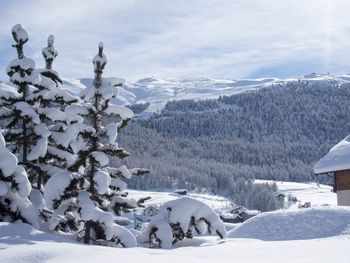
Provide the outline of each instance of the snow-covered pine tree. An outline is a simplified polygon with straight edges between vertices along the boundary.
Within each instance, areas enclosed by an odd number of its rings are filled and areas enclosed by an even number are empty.
[[[133,175],[141,175],[148,171],[141,169],[135,169],[129,170],[123,165],[118,168],[108,166],[110,157],[124,158],[129,155],[126,151],[119,147],[116,141],[118,132],[133,117],[133,113],[130,109],[112,104],[110,100],[117,96],[117,87],[123,85],[123,80],[115,78],[106,79],[101,77],[107,61],[106,57],[103,53],[103,43],[99,43],[99,52],[93,59],[95,77],[93,84],[82,91],[81,96],[84,102],[79,105],[73,105],[67,108],[70,112],[79,114],[85,118],[85,123],[76,123],[73,136],[65,137],[65,144],[71,146],[78,155],[74,165],[69,168],[72,173],[62,173],[54,176],[48,180],[44,192],[47,205],[61,216],[52,221],[51,229],[60,230],[73,230],[78,229],[78,238],[86,243],[92,243],[113,246],[121,245],[127,247],[136,245],[136,241],[133,235],[125,228],[118,225],[118,216],[124,210],[135,208],[137,204],[136,200],[130,199],[123,193],[127,185],[122,179],[129,179]]]
[[[49,35],[47,47],[43,48],[42,52],[46,65],[45,69],[38,69],[34,70],[41,76],[41,81],[35,85],[37,89],[28,98],[29,100],[35,102],[37,106],[36,110],[39,114],[40,121],[48,128],[48,138],[45,144],[46,148],[46,153],[40,156],[33,154],[28,156],[28,160],[32,161],[36,160],[37,177],[32,180],[37,189],[41,190],[42,184],[46,182],[48,177],[63,171],[74,161],[74,155],[71,149],[62,146],[61,138],[65,136],[69,125],[79,122],[81,123],[83,119],[76,115],[69,112],[65,112],[66,106],[79,101],[62,88],[63,83],[57,71],[52,69],[52,64],[58,53],[54,46],[54,35]]]
[[[41,87],[47,78],[38,73],[35,68],[35,63],[32,59],[28,58],[24,55],[24,44],[28,42],[28,33],[18,24],[12,28],[12,34],[16,43],[12,46],[16,48],[18,58],[11,61],[7,68],[7,73],[10,77],[10,81],[15,85],[13,89],[1,92],[0,96],[2,108],[1,113],[3,120],[2,125],[4,129],[4,135],[8,144],[9,149],[16,155],[20,162],[25,168],[29,175],[29,179],[33,178],[38,171],[36,160],[41,157],[45,157],[49,132],[47,126],[41,122],[40,115],[38,112],[37,100],[33,99],[34,94],[36,94],[41,90],[36,87]]]
[[[0,132],[0,221],[12,222],[19,220],[32,224],[34,227],[38,227],[38,212],[28,198],[28,196],[31,190],[31,186],[24,168],[20,165],[18,163],[16,156],[9,151],[6,147],[4,138]]]
[[[3,118],[2,125],[4,129],[4,135],[8,144],[9,149],[17,156],[21,164],[25,167],[32,185],[40,190],[42,180],[49,171],[53,171],[48,164],[51,162],[52,154],[47,155],[47,150],[53,148],[48,145],[49,141],[50,133],[48,126],[59,120],[66,122],[78,121],[82,122],[82,118],[66,113],[56,109],[57,106],[62,107],[63,103],[78,101],[62,89],[58,87],[61,81],[57,72],[51,69],[52,63],[57,54],[53,46],[53,36],[49,37],[47,48],[43,50],[43,54],[47,62],[47,69],[36,69],[34,61],[24,56],[24,45],[28,40],[28,34],[19,24],[12,27],[12,34],[16,43],[12,46],[16,48],[18,58],[11,61],[7,69],[10,80],[16,88],[0,92],[0,97],[2,109],[0,113]],[[55,152],[56,156],[60,153],[56,147]],[[39,201],[40,197],[35,198]]]
[[[16,48],[18,58],[11,61],[7,68],[7,73],[10,77],[10,81],[17,87],[10,90],[2,91],[0,95],[1,103],[1,116],[3,119],[3,128],[5,128],[4,135],[9,146],[9,149],[18,156],[20,163],[26,166],[28,163],[28,155],[31,145],[36,144],[33,139],[34,131],[34,125],[40,124],[39,116],[35,111],[32,104],[28,102],[28,97],[34,86],[30,86],[40,82],[40,76],[34,72],[35,68],[35,62],[31,59],[24,56],[24,45],[28,40],[28,33],[18,24],[12,28],[12,34],[16,43],[12,46]]]

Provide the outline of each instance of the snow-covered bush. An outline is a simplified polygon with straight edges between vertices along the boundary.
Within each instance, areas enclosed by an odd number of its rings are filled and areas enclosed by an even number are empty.
[[[25,169],[20,165],[18,163],[16,156],[13,154],[6,148],[5,141],[1,133],[0,136],[0,221],[12,222],[18,220],[22,220],[33,225],[34,227],[38,227],[38,212],[28,198],[31,188]]]
[[[194,233],[202,235],[207,232],[210,234],[216,234],[221,238],[226,238],[227,235],[225,227],[223,223],[219,217],[209,206],[202,202],[189,197],[185,197],[166,202],[160,209],[159,213],[151,220],[146,229],[137,236],[138,243],[149,243],[152,245],[158,245],[162,248],[170,249],[173,244],[185,238],[192,238]]]

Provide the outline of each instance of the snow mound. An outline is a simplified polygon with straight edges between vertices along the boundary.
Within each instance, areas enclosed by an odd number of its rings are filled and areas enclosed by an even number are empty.
[[[209,206],[202,202],[189,197],[181,198],[166,202],[160,208],[159,212],[151,221],[147,226],[148,227],[137,236],[137,240],[141,243],[150,243],[151,245],[157,243],[161,248],[170,249],[172,245],[186,238],[192,238],[194,231],[201,236],[207,232],[210,234],[216,234],[221,238],[227,238],[227,233],[224,225],[219,217]]]
[[[262,214],[250,219],[238,227],[228,233],[228,238],[250,238],[268,241],[295,240],[322,238],[340,235],[346,233],[350,226],[350,208],[340,207],[320,207],[315,208],[292,210],[281,210]]]
[[[35,244],[36,241],[42,241],[57,242],[62,243],[60,242],[71,243],[76,243],[76,242],[65,237],[44,232],[36,229],[30,225],[25,223],[14,223],[0,222],[0,244],[14,245],[25,244],[23,245]],[[4,262],[1,259],[0,262]],[[1,246],[0,249],[1,251]]]

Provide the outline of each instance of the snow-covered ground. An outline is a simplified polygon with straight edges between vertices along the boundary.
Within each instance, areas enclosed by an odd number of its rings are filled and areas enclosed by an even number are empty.
[[[191,242],[192,247],[182,247],[171,250],[160,250],[141,248],[122,249],[92,246],[88,246],[79,244],[51,242],[49,238],[45,240],[26,243],[26,240],[16,246],[12,246],[3,249],[0,253],[1,262],[12,263],[30,263],[34,262],[61,263],[65,263],[72,262],[76,263],[97,262],[152,262],[156,263],[161,262],[173,263],[184,262],[198,263],[229,262],[242,262],[246,263],[255,262],[267,262],[272,263],[289,262],[293,263],[298,262],[314,262],[316,263],[345,262],[349,259],[350,253],[349,249],[350,244],[350,240],[349,236],[340,236],[326,239],[303,240],[299,241],[267,242],[257,240],[239,239],[230,239],[221,242],[211,239],[199,239],[195,242]],[[23,240],[17,240],[19,243]]]
[[[300,209],[280,210],[260,214],[248,220],[228,233],[230,238],[251,238],[269,241],[298,240],[330,237],[345,234],[345,233],[349,234],[350,226],[350,208],[346,207],[341,207],[332,206],[328,207],[320,207]]]
[[[279,193],[281,193],[287,196],[289,195],[297,198],[300,202],[302,204],[306,202],[311,202],[311,206],[333,205],[337,204],[336,194],[332,191],[332,187],[330,186],[314,183],[305,183],[285,182],[279,181],[259,180],[255,180],[256,183],[276,183],[278,188]],[[297,202],[292,208],[298,205]]]
[[[282,262],[346,262],[350,256],[350,208],[331,206],[320,206],[326,203],[335,204],[335,194],[331,192],[331,188],[323,185],[294,183],[290,182],[276,182],[280,192],[293,195],[304,202],[311,201],[314,207],[306,209],[292,209],[276,211],[259,215],[230,230],[228,239],[221,240],[216,236],[202,236],[180,242],[171,250],[153,249],[141,247],[126,249],[95,246],[82,244],[61,236],[39,231],[26,224],[18,223],[14,224],[0,223],[0,262],[10,263],[15,262],[31,263],[36,262],[106,262],[122,260],[124,262],[202,262]],[[181,197],[181,195],[165,192],[141,191],[129,190],[129,195],[136,199],[150,195],[152,199],[146,202],[147,205],[160,205],[168,201]],[[189,193],[188,195],[205,203],[217,211],[230,207],[230,201],[222,197],[205,194]]]
[[[147,205],[160,205],[164,203],[178,198],[183,196],[175,193],[167,192],[144,191],[128,190],[130,198],[138,199],[143,198],[149,196],[152,198],[144,203]],[[206,194],[192,193],[188,193],[187,196],[189,196],[205,203],[210,207],[215,210],[219,210],[224,209],[230,207],[231,202],[228,199],[221,196],[218,196]]]
[[[189,262],[194,263],[199,262],[203,263],[210,262],[277,262],[347,262],[350,256],[350,208],[321,207],[295,210],[292,215],[289,209],[260,215],[247,221],[230,233],[231,238],[220,240],[216,237],[199,237],[181,242],[170,250],[142,248],[133,248],[125,249],[83,245],[67,239],[33,229],[28,225],[20,223],[14,224],[0,223],[0,262],[12,263],[19,262],[23,263],[46,262],[64,263],[69,262],[110,262],[114,261],[133,262]],[[271,235],[275,241],[264,241],[252,238],[268,239]],[[285,241],[289,237],[295,238]],[[299,228],[294,228],[299,223]],[[287,238],[282,233],[287,233]],[[311,236],[310,233],[318,233]],[[317,221],[322,224],[314,223]]]

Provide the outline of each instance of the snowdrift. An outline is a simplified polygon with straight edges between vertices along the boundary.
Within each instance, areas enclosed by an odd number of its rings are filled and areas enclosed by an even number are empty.
[[[34,244],[36,242],[50,242],[79,244],[79,243],[68,238],[62,235],[57,235],[50,233],[43,232],[34,228],[30,225],[25,223],[19,223],[21,222],[14,223],[0,222],[0,250],[8,245],[30,244]]]
[[[69,262],[82,263],[118,262],[118,258],[123,262],[149,262],[158,263],[162,262],[173,263],[185,262],[198,263],[229,262],[240,263],[240,262],[249,263],[263,262],[276,263],[315,262],[319,263],[342,262],[348,262],[350,255],[350,238],[346,236],[340,236],[324,239],[319,239],[273,242],[250,239],[231,239],[224,241],[218,241],[216,237],[199,237],[195,240],[187,240],[190,244],[185,241],[187,247],[179,247],[170,250],[138,248],[119,249],[101,246],[86,245],[68,240],[60,236],[45,233],[35,230],[26,224],[0,223],[0,263],[29,263],[46,262],[65,263]]]
[[[329,237],[347,233],[349,233],[350,227],[350,208],[342,207],[320,207],[316,208],[291,210],[281,210],[262,214],[250,219],[238,227],[228,233],[228,238],[250,238],[268,241],[291,240],[296,240],[320,238]]]

